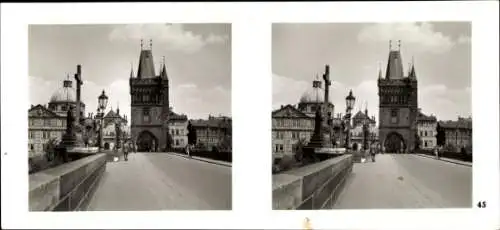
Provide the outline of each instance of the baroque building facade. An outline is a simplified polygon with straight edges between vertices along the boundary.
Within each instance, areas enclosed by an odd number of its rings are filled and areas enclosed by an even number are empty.
[[[120,111],[118,107],[116,112],[111,108],[108,112],[103,118],[103,147],[107,150],[111,150],[115,149],[117,140],[117,127],[118,125],[121,131],[120,139],[120,143],[123,143],[123,141],[128,140],[130,136],[130,129],[129,129],[127,117],[120,115]]]
[[[385,77],[382,76],[382,69],[379,70],[378,83],[379,107],[379,138],[382,145],[386,152],[391,153],[401,153],[415,150],[415,141],[417,129],[418,101],[418,85],[415,67],[413,63],[407,75],[404,74],[402,58],[400,50],[400,44],[398,44],[398,49],[393,50],[391,46],[387,64]]]
[[[72,81],[68,79],[61,82],[63,83],[62,87],[56,90],[51,96],[48,105],[32,105],[28,112],[28,146],[29,158],[42,157],[45,152],[45,146],[50,139],[54,139],[58,142],[60,141],[66,129],[66,121],[67,111],[72,107],[76,107],[76,92],[72,85]],[[85,115],[85,105],[82,101],[80,104],[80,117],[85,120],[84,113]]]
[[[232,141],[232,119],[228,117],[222,116],[213,116],[209,115],[208,119],[198,119],[189,121],[196,133],[196,141],[197,145],[206,150],[211,151],[215,147],[219,147],[224,140]]]
[[[168,125],[170,134],[172,138],[172,143],[171,147],[175,149],[184,149],[188,143],[188,137],[187,139],[188,130],[187,132],[188,119],[186,115],[182,114],[178,114],[172,111],[172,107],[169,116]]]
[[[472,118],[470,117],[467,118],[460,117],[455,121],[439,121],[439,128],[442,129],[445,135],[445,146],[448,146],[454,149],[454,151],[460,151],[461,148],[465,148],[469,151],[472,151],[472,133],[473,135],[472,128]]]
[[[351,149],[356,150],[360,150],[363,148],[365,139],[366,138],[368,142],[366,143],[369,145],[374,142],[378,140],[378,130],[376,124],[375,117],[373,116],[370,117],[366,108],[364,112],[359,111],[353,116],[352,120],[351,139]],[[365,131],[363,125],[366,124],[368,129],[367,135],[365,138]]]
[[[306,114],[295,107],[291,105],[286,105],[272,112],[272,148],[273,156],[280,157],[293,154],[296,150],[295,145],[301,140],[309,142],[314,130],[314,117]]]
[[[296,146],[301,140],[304,144],[308,144],[314,132],[315,119],[315,114],[318,109],[322,110],[325,106],[324,101],[324,92],[317,80],[313,82],[313,87],[307,89],[301,96],[298,103],[295,105],[284,105],[272,112],[272,148],[273,158],[280,158],[286,155],[293,155],[297,150]],[[334,117],[334,105],[329,101],[325,111],[328,118],[331,118],[332,123],[330,125],[333,132],[332,145],[337,147],[341,143],[343,143],[343,134],[341,114],[337,114],[337,117]]]
[[[131,106],[131,135],[134,143],[138,151],[161,151],[166,149],[168,134],[168,116],[170,107],[169,102],[169,80],[167,75],[166,66],[164,60],[158,75],[156,74],[152,51],[152,46],[151,41],[149,48],[143,47],[141,40],[141,48],[137,73],[135,77],[132,69],[129,81],[130,86]]]
[[[420,140],[419,147],[420,149],[427,150],[431,150],[435,148],[437,144],[436,136],[437,134],[437,120],[435,116],[433,115],[428,116],[422,113],[420,109],[419,108],[419,113],[417,119],[417,134]]]

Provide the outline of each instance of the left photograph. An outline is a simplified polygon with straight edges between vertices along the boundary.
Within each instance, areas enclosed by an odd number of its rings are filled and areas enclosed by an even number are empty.
[[[232,210],[232,132],[231,103],[231,24],[179,24],[164,23],[158,24],[32,25],[28,26],[29,54],[29,94],[28,121],[29,211],[118,211],[195,210]]]

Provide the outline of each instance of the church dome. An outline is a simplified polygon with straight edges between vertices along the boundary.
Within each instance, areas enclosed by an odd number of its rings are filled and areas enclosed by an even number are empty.
[[[324,100],[324,90],[320,88],[311,88],[313,87],[309,88],[304,92],[300,98],[300,103],[310,103],[323,102]]]
[[[56,102],[76,102],[76,92],[74,88],[72,88],[72,81],[66,79],[63,83],[63,87],[55,91],[52,95],[50,99],[51,104],[52,103]]]

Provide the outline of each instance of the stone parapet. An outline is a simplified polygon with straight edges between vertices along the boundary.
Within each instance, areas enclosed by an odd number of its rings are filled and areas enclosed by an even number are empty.
[[[106,154],[100,153],[71,162],[33,174],[29,175],[29,211],[71,211],[84,210],[86,207],[90,198],[97,187],[99,179],[101,178],[106,168]]]
[[[352,171],[353,162],[351,154],[347,154],[338,157],[277,174],[273,175],[273,210],[299,209],[304,210],[329,209],[333,207],[338,195],[343,188],[346,179]]]

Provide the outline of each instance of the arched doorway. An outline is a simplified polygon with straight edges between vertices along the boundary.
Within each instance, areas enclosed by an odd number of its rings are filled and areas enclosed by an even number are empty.
[[[384,144],[385,152],[388,153],[403,153],[406,149],[406,145],[403,138],[400,134],[395,132],[390,132],[386,137]]]
[[[104,149],[109,150],[110,148],[109,142],[108,144],[107,141],[104,145]]]
[[[147,131],[143,131],[138,135],[137,142],[137,151],[140,152],[153,152],[157,151],[157,145],[158,141],[157,139],[151,132]]]

